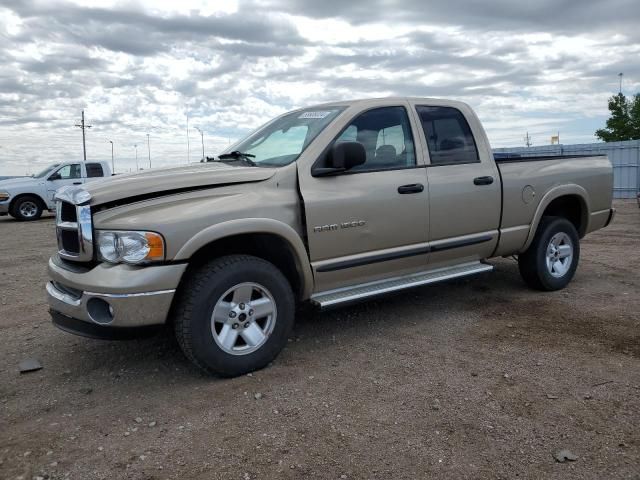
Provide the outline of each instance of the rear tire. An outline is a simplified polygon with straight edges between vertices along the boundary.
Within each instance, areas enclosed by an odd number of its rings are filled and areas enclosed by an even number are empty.
[[[294,323],[295,300],[290,284],[281,272],[272,264],[262,259],[246,255],[231,255],[212,260],[193,272],[180,289],[173,315],[176,338],[185,355],[198,367],[207,373],[228,377],[238,376],[264,367],[274,360],[286,344]]]
[[[572,279],[578,266],[580,251],[579,236],[573,224],[565,218],[548,216],[542,218],[532,242],[527,251],[518,257],[518,261],[520,273],[525,283],[532,288],[544,291],[554,291],[564,288]]]
[[[11,216],[20,221],[33,221],[39,219],[43,212],[43,207],[39,198],[32,196],[22,196],[15,201],[10,212]]]

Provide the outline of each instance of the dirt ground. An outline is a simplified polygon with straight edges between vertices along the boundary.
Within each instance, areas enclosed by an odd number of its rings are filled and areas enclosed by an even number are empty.
[[[528,290],[520,280],[516,263],[509,259],[494,260],[496,271],[488,275],[413,290],[324,314],[307,308],[301,313],[290,344],[270,368],[231,381],[205,377],[188,364],[168,331],[150,339],[126,342],[95,341],[63,333],[51,325],[45,302],[46,261],[55,248],[52,217],[28,224],[0,217],[0,479],[126,479],[417,478],[477,478],[640,479],[640,211],[632,201],[616,203],[618,214],[613,225],[585,238],[577,277],[564,292],[542,293]],[[19,374],[19,361],[35,356],[44,367],[35,373]],[[558,463],[552,455],[566,448],[578,457],[574,462]]]

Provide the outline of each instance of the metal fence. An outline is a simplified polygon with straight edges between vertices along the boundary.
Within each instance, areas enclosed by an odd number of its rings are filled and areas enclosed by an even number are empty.
[[[614,178],[614,198],[635,198],[640,188],[640,139],[631,141],[566,145],[553,145],[530,147],[500,148],[493,149],[497,153],[514,153],[529,156],[574,155],[607,155],[613,166]]]

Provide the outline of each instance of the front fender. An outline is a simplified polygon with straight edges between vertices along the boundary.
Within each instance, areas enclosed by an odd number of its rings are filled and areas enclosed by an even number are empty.
[[[201,248],[217,240],[236,235],[256,233],[264,233],[277,235],[286,241],[290,246],[303,279],[303,298],[309,298],[313,289],[313,276],[307,252],[300,236],[291,226],[276,220],[261,218],[246,218],[228,221],[213,225],[199,232],[183,245],[174,257],[176,261],[188,260]]]
[[[560,197],[570,195],[579,197],[582,207],[582,217],[581,221],[582,227],[580,232],[578,232],[581,238],[589,229],[590,213],[590,205],[588,192],[581,186],[574,184],[555,186],[547,192],[542,198],[537,208],[530,226],[529,232],[525,243],[520,252],[523,252],[527,250],[532,242],[540,222],[545,211],[552,201]]]

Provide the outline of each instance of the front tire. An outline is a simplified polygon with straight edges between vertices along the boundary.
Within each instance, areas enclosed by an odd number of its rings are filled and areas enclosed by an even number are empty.
[[[564,288],[572,279],[578,266],[580,251],[579,236],[573,224],[565,218],[557,217],[543,217],[539,225],[533,240],[527,251],[518,257],[519,270],[524,281],[532,288],[544,291],[554,291]]]
[[[24,196],[18,198],[14,203],[11,210],[11,216],[20,221],[33,221],[39,219],[43,212],[43,206],[38,198],[31,196]]]
[[[207,373],[228,377],[238,376],[264,367],[274,360],[286,344],[294,323],[295,300],[290,284],[281,272],[272,264],[262,259],[246,255],[231,255],[212,260],[193,272],[181,288],[174,312],[174,327],[177,340],[186,356],[197,366]]]

